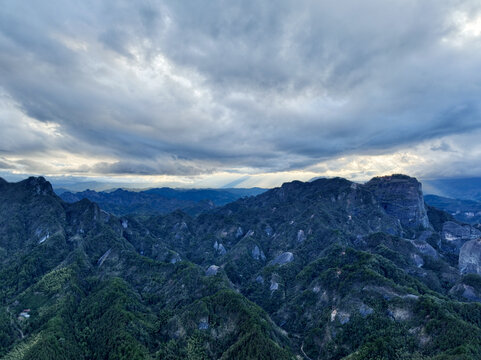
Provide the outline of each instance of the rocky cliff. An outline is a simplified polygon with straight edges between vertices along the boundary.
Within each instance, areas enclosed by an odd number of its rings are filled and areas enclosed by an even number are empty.
[[[364,185],[371,190],[376,198],[387,213],[399,219],[402,226],[411,229],[425,229],[430,227],[427,211],[424,202],[421,183],[414,178],[403,175],[391,175],[393,176],[375,177]]]

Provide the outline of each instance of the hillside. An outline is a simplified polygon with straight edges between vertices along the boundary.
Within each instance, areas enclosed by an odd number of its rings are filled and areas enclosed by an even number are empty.
[[[341,178],[321,179],[307,183],[295,181],[253,197],[244,198],[193,217],[181,211],[164,214],[115,216],[86,199],[73,203],[63,202],[43,178],[30,178],[19,183],[0,182],[0,251],[3,255],[0,270],[0,354],[6,359],[362,359],[477,359],[481,356],[481,255],[480,230],[455,220],[451,215],[424,204],[421,183],[403,174],[373,179],[362,186]]]

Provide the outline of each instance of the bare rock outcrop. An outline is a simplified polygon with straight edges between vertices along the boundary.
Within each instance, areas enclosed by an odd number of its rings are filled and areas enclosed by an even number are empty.
[[[394,175],[390,176],[375,177],[364,185],[371,190],[382,207],[387,214],[396,217],[404,228],[414,229],[425,228],[430,228],[429,220],[427,215],[427,211],[424,203],[421,183],[414,178],[404,175]]]
[[[461,274],[465,274],[472,273],[481,275],[481,238],[476,240],[471,240],[464,243],[460,250],[458,264],[459,270]]]
[[[452,251],[456,253],[463,245],[466,241],[473,240],[477,239],[481,237],[481,231],[471,226],[466,224],[462,225],[452,221],[448,221],[443,224],[442,233],[442,237],[444,241],[448,244]]]
[[[290,252],[284,252],[271,261],[271,265],[283,265],[292,262],[294,259],[294,255]]]

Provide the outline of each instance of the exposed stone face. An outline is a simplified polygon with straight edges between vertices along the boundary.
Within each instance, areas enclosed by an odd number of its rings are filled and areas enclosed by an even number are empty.
[[[283,265],[292,262],[294,259],[294,255],[290,252],[284,252],[275,258],[271,263],[273,265]]]
[[[460,297],[468,301],[472,301],[481,302],[481,296],[480,292],[471,286],[462,283],[460,284],[456,284],[449,292],[450,295],[454,295],[455,296]]]
[[[170,260],[170,263],[174,264],[181,261],[182,260],[179,254],[175,253]]]
[[[463,274],[472,273],[481,275],[481,238],[476,240],[471,240],[464,243],[460,250],[458,264],[460,273]]]
[[[373,313],[375,311],[372,308],[363,303],[359,308],[359,312],[362,317],[365,317]]]
[[[452,221],[448,221],[443,224],[442,233],[442,238],[448,243],[451,248],[453,252],[457,253],[461,247],[466,241],[473,240],[477,239],[481,237],[481,231],[469,225],[462,225]]]
[[[29,177],[29,178],[19,183],[23,184],[25,188],[29,189],[33,194],[40,195],[49,195],[53,196],[54,192],[52,187],[50,183],[43,177]]]
[[[389,309],[388,312],[388,316],[397,321],[404,321],[408,320],[411,316],[412,315],[410,311],[407,309],[400,308],[396,307],[397,308]]]
[[[208,320],[204,318],[205,319],[201,319],[199,323],[198,328],[200,330],[205,330],[209,329],[209,327]]]
[[[424,265],[424,261],[423,261],[422,257],[417,254],[411,254],[413,261],[417,267],[422,267]]]
[[[264,278],[260,275],[258,275],[255,280],[257,283],[264,284]]]
[[[423,198],[421,183],[414,178],[403,175],[391,175],[393,176],[376,177],[365,184],[373,193],[378,202],[387,214],[398,218],[401,224],[405,228],[413,229],[424,228],[429,228],[430,224]]]
[[[346,312],[342,311],[340,311],[339,313],[338,311],[337,317],[340,323],[343,325],[349,322],[350,320],[350,314]]]
[[[278,290],[279,286],[280,285],[276,282],[272,280],[271,281],[270,290],[273,291],[274,291]]]
[[[212,265],[206,270],[206,275],[209,276],[215,276],[217,274],[219,267],[220,266]]]
[[[221,255],[225,255],[227,251],[226,250],[223,244],[216,241],[214,244],[214,249]]]
[[[273,230],[271,226],[267,225],[265,229],[265,232],[268,237],[271,237],[273,234]]]
[[[265,255],[262,250],[261,251],[257,245],[255,245],[254,249],[252,251],[252,255],[255,260],[264,260],[266,259]]]
[[[303,230],[298,230],[297,237],[297,242],[304,242],[306,240],[306,236]]]
[[[411,242],[421,254],[433,257],[434,258],[438,258],[438,254],[436,250],[429,244],[425,241],[421,240],[417,239],[419,240],[412,240]]]
[[[242,227],[238,227],[236,231],[235,237],[238,238],[242,236],[243,236],[244,233]]]

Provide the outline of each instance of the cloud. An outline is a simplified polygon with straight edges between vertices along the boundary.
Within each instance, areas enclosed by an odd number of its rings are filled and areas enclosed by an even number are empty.
[[[397,163],[385,160],[391,156],[402,162],[403,154],[429,143],[432,147],[408,160],[420,166],[414,170],[422,175],[446,174],[446,164],[438,161],[423,172],[421,165],[435,152],[449,152],[449,138],[478,131],[481,127],[480,97],[481,31],[477,28],[481,9],[478,1],[383,1],[377,0],[337,2],[333,1],[245,1],[241,3],[216,1],[206,3],[170,1],[157,2],[143,1],[57,1],[26,3],[11,0],[4,3],[0,15],[0,137],[2,164],[13,171],[109,176],[128,175],[149,176],[154,175],[191,176],[230,173],[239,177],[270,173],[316,171],[324,174],[345,173],[342,159],[357,159],[352,173],[367,174],[398,169]],[[468,142],[456,146],[458,153],[467,153],[477,140],[470,137]]]
[[[430,150],[434,151],[438,151],[447,152],[453,151],[452,147],[447,143],[443,141],[444,142],[438,143],[440,144],[435,144],[431,146]]]

